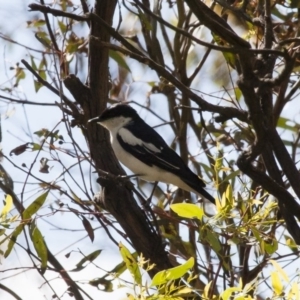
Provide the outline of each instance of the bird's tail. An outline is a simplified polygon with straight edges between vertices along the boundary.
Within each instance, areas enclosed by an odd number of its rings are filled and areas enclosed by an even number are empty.
[[[214,204],[215,204],[215,199],[204,189],[205,185],[205,183],[195,174],[191,172],[189,172],[188,176],[182,176],[183,181],[197,194],[200,196],[201,196],[208,200]]]

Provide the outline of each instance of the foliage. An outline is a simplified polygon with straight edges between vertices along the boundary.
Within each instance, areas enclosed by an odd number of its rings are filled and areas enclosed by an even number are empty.
[[[0,281],[0,291],[20,300],[26,294],[11,283],[21,278],[19,272],[38,274],[43,281],[42,292],[45,297],[87,299],[115,297],[113,292],[120,291],[130,299],[299,299],[299,261],[300,227],[299,184],[299,85],[299,6],[297,1],[256,0],[202,2],[197,0],[157,1],[54,1],[46,5],[43,0],[30,4],[26,32],[28,42],[7,33],[0,36],[13,53],[6,53],[11,63],[1,75],[0,98],[6,111],[1,121],[1,144],[0,187],[3,199],[0,217],[0,251],[3,277]],[[216,199],[215,207],[173,187],[128,179],[112,153],[105,129],[87,124],[88,119],[100,114],[106,105],[124,101],[133,106],[145,120],[155,128],[201,178],[208,182],[208,189]],[[40,283],[30,280],[34,290],[40,287]],[[21,55],[20,61],[14,58],[15,52]]]

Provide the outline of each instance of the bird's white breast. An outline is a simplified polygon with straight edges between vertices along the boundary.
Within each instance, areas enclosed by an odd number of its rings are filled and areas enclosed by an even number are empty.
[[[177,176],[160,168],[153,166],[149,166],[145,164],[122,148],[117,138],[117,133],[118,135],[119,130],[113,131],[110,131],[111,137],[111,144],[116,156],[120,162],[128,168],[135,174],[147,181],[158,181],[167,183],[172,184],[185,190],[191,190],[191,188],[187,185]],[[128,138],[132,144],[132,145],[136,145],[139,139],[133,136],[133,137],[126,135],[128,137],[126,142],[130,143],[129,142]],[[157,151],[161,151],[152,144],[151,144]],[[135,138],[136,140],[132,139]]]
[[[117,133],[119,132],[115,132],[111,131],[111,144],[116,156],[120,162],[126,166],[128,168],[135,174],[139,175],[143,177],[146,176],[148,179],[144,178],[146,179],[144,180],[155,181],[155,178],[149,178],[149,173],[151,168],[150,167],[139,160],[125,150],[123,148],[120,144],[117,138]],[[127,141],[125,142],[128,142],[128,138]],[[140,173],[143,172],[142,174]]]

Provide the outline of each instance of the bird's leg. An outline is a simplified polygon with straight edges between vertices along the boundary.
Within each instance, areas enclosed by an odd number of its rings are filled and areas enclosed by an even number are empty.
[[[125,174],[127,175],[117,175],[116,178],[117,181],[121,182],[127,186],[128,188],[133,189],[133,183],[129,180],[132,178],[140,176],[138,175],[140,174],[135,174],[129,175]]]
[[[148,206],[149,204],[150,206],[150,204],[152,200],[152,198],[154,194],[156,188],[158,184],[158,181],[155,181],[154,184],[152,191],[150,195],[146,201]]]
[[[105,181],[109,180],[114,181],[120,184],[122,184],[126,186],[131,189],[133,188],[133,183],[129,180],[133,177],[135,177],[139,176],[139,174],[127,175],[115,175],[105,171],[98,169],[96,172],[100,175],[97,180],[98,183],[105,186]]]
[[[140,176],[139,174],[135,174],[129,175],[125,174],[127,175],[117,175],[116,177],[121,180],[128,180],[132,178]]]

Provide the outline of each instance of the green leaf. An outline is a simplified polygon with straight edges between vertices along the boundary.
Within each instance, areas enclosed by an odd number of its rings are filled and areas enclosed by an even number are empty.
[[[34,84],[35,92],[37,93],[41,87],[42,88],[44,85],[43,84],[36,80],[34,80]]]
[[[170,205],[170,208],[181,217],[187,218],[191,219],[196,218],[200,220],[202,220],[202,218],[204,214],[203,209],[198,207],[197,205],[188,203],[176,203],[178,204],[174,204]]]
[[[271,255],[277,251],[278,249],[278,243],[276,239],[274,237],[273,240],[272,238],[270,242],[269,240],[264,240],[263,243],[263,247],[268,254]]]
[[[38,71],[38,73],[42,79],[47,80],[47,78],[45,70],[41,69]]]
[[[149,20],[147,15],[137,6],[139,17],[139,18],[143,24],[145,26],[146,30],[151,31],[152,29],[152,25]]]
[[[32,151],[38,151],[43,149],[41,145],[36,143],[32,143],[31,145],[32,147]]]
[[[11,195],[7,194],[9,195],[6,195],[5,202],[5,206],[4,206],[0,215],[2,217],[6,218],[7,214],[8,214],[12,207],[13,202],[12,199]]]
[[[109,274],[114,274],[115,277],[119,277],[122,274],[127,270],[127,267],[124,261],[123,261],[117,265],[111,270],[110,270]],[[131,255],[135,258],[133,259],[137,259],[138,256],[136,252]]]
[[[208,242],[214,251],[218,254],[221,249],[221,245],[219,240],[216,234],[216,233],[209,229],[205,227],[202,227],[200,230],[200,235],[201,239],[202,239]]]
[[[150,286],[156,286],[164,284],[168,282],[168,281],[175,280],[182,277],[185,274],[194,266],[194,257],[192,257],[183,264],[179,266],[172,268],[159,272],[154,276]]]
[[[44,128],[40,130],[33,133],[35,134],[39,137],[42,137],[50,135],[49,134],[49,130]]]
[[[140,270],[137,262],[136,259],[125,246],[121,243],[119,243],[119,250],[122,257],[128,269],[133,277],[135,282],[140,285],[142,284],[142,278]]]
[[[72,193],[73,199],[74,201],[81,205],[83,204],[82,200],[71,190],[73,189],[70,189],[71,195]]]
[[[92,242],[94,241],[94,230],[91,225],[89,221],[82,215],[81,218],[82,216],[82,222],[85,229]]]
[[[232,172],[222,180],[222,184],[224,182],[228,182],[233,179],[240,174],[240,170],[235,170],[237,171]]]
[[[37,80],[34,80],[34,84],[35,92],[37,93],[41,87],[42,88],[44,85],[42,83]],[[46,76],[46,72],[43,70],[38,70],[38,74],[45,80],[47,79]]]
[[[232,53],[228,52],[224,52],[226,51],[222,52],[225,59],[230,66],[235,69],[236,61],[236,55]]]
[[[41,208],[45,201],[48,195],[49,191],[46,191],[45,193],[41,195],[32,202],[24,211],[22,215],[23,217],[23,219],[27,220],[31,218],[32,216],[33,215]]]
[[[109,49],[109,54],[110,58],[111,58],[117,62],[117,64],[125,69],[129,72],[131,72],[131,71],[128,65],[125,60],[123,55],[116,51],[110,50]]]
[[[40,62],[39,66],[39,70],[41,70],[45,68],[43,67],[47,67],[47,62],[44,56],[43,57]]]
[[[62,33],[65,33],[67,31],[67,27],[65,23],[61,21],[58,20],[58,25]]]
[[[34,58],[33,56],[30,56],[31,60],[31,66],[33,69],[33,70],[37,71],[37,67],[35,63]]]
[[[31,239],[33,243],[35,249],[38,255],[38,256],[41,260],[41,271],[43,275],[45,271],[46,271],[48,258],[48,253],[46,245],[44,241],[44,239],[40,231],[37,226],[33,223],[30,226],[30,233]]]
[[[278,119],[277,126],[278,127],[287,130],[289,130],[296,133],[297,132],[298,132],[300,125],[289,119],[287,118],[281,117]]]
[[[16,73],[15,78],[16,76],[16,81],[14,85],[14,86],[18,86],[19,82],[26,77],[26,75],[23,69],[18,67],[16,69]]]
[[[98,279],[94,279],[88,282],[91,285],[97,287],[102,291],[107,292],[112,292],[113,290],[113,284],[111,280],[108,280],[104,278],[96,278]],[[99,286],[100,284],[100,288]]]
[[[101,254],[102,250],[97,250],[93,252],[86,256],[82,259],[76,264],[76,268],[71,271],[77,272],[75,271],[79,271],[85,268],[86,266],[87,265],[83,265],[87,262],[91,262],[93,261]]]
[[[31,26],[36,27],[40,27],[46,24],[45,20],[41,19],[37,20],[36,20],[31,23],[33,24],[30,24]]]
[[[255,227],[251,227],[251,230],[254,236],[257,240],[257,241],[261,243],[263,240],[261,236],[261,234]]]
[[[44,46],[47,48],[51,48],[51,41],[48,37],[48,34],[46,32],[40,31],[35,34],[36,39]]]
[[[21,224],[17,226],[15,230],[14,230],[10,236],[10,240],[9,240],[7,249],[5,253],[4,252],[4,257],[7,258],[11,252],[19,234],[22,232],[24,225],[25,224]]]

